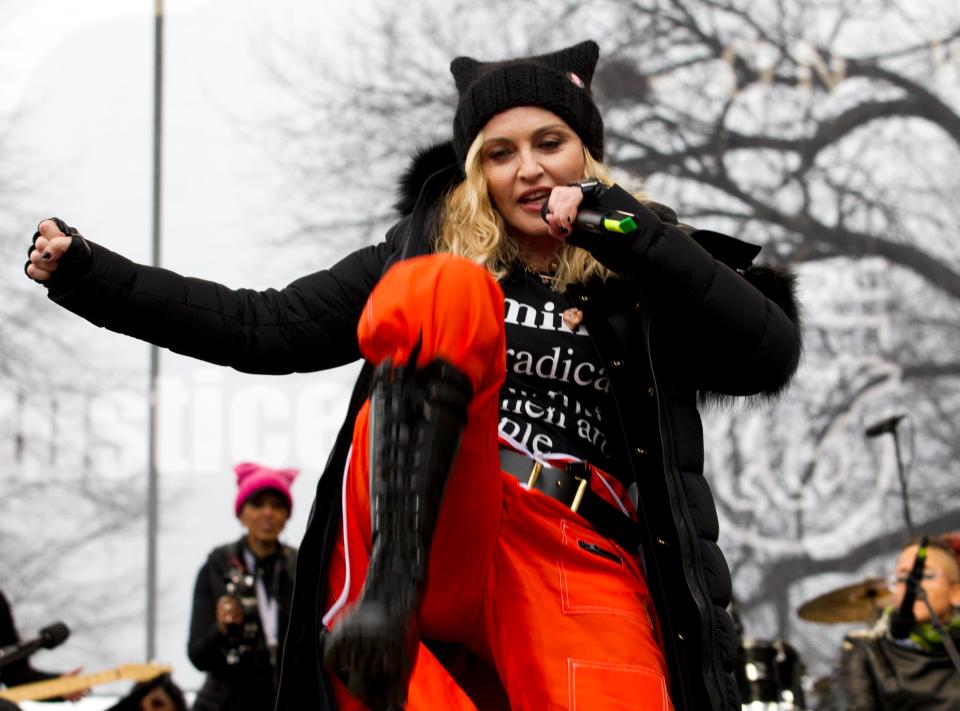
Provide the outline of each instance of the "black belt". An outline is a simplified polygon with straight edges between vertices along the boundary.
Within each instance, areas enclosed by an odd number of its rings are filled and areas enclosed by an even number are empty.
[[[616,540],[625,547],[632,548],[640,543],[640,526],[625,514],[591,491],[589,481],[591,475],[589,464],[576,462],[559,467],[544,465],[514,450],[501,448],[499,452],[500,468],[524,484],[562,503],[591,523],[601,533]]]

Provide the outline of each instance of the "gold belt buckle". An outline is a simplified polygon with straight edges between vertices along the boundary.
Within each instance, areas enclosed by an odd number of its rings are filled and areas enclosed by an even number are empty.
[[[572,512],[577,512],[586,491],[588,479],[581,477],[573,477],[578,483],[577,490],[573,500],[569,507]],[[528,490],[533,488],[543,468],[542,462],[535,461],[531,469],[531,472],[527,482]]]
[[[538,461],[534,461],[529,478],[528,477],[527,487],[532,489],[539,476],[541,472],[543,467],[542,463]]]
[[[573,501],[570,506],[571,511],[576,513],[581,503],[587,487],[588,482],[587,478],[575,477],[575,480],[579,482],[576,494]]]

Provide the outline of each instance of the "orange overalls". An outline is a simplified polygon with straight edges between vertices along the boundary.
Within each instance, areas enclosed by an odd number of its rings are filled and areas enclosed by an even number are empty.
[[[499,389],[505,373],[504,298],[500,287],[485,269],[453,255],[434,255],[402,261],[390,269],[371,293],[357,330],[362,354],[374,365],[389,357],[396,363],[406,362],[415,343],[422,337],[418,366],[439,357],[457,366],[472,382],[474,394],[460,449],[450,474],[432,545],[421,609],[421,631],[424,638],[462,645],[494,669],[514,711],[673,709],[668,695],[666,666],[652,621],[656,617],[638,557],[597,532],[584,518],[542,493],[525,489],[514,477],[499,470],[497,433]],[[324,624],[333,627],[360,593],[371,552],[367,403],[358,414],[343,484],[341,533],[328,568]],[[408,711],[463,710],[478,708],[428,648],[421,644],[409,689]],[[338,706],[342,711],[366,709],[331,675]],[[606,497],[605,486],[591,480],[591,490]]]

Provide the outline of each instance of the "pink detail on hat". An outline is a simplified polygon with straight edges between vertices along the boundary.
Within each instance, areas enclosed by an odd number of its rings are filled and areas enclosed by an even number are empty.
[[[299,473],[298,469],[293,468],[281,469],[274,469],[252,462],[241,462],[234,467],[237,479],[238,491],[235,501],[235,513],[239,517],[243,504],[252,496],[258,492],[267,489],[275,490],[285,498],[291,510],[293,503],[290,486]]]
[[[567,71],[567,76],[573,84],[582,89],[585,89],[585,84],[581,78],[575,73],[571,71]]]

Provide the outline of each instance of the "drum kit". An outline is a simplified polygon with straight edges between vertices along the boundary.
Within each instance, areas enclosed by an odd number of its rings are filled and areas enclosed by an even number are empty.
[[[743,711],[802,711],[811,707],[807,706],[802,682],[805,669],[796,650],[784,640],[754,640],[744,639],[738,651],[737,676]],[[891,603],[892,595],[883,579],[870,577],[861,582],[830,591],[808,601],[798,609],[798,616],[806,621],[831,624],[840,623],[868,623],[876,619],[886,605]],[[831,678],[825,677],[814,682],[813,690],[822,700],[830,694]]]
[[[802,681],[805,671],[798,654],[792,646],[781,640],[744,640],[739,650],[737,677],[743,711],[805,711],[811,708],[831,708],[832,680],[829,676],[820,678],[813,682],[812,689],[819,702],[816,707],[807,706]],[[878,619],[884,608],[892,604],[893,596],[884,579],[869,577],[863,581],[827,592],[804,603],[798,610],[798,616],[805,621],[830,624],[843,623],[859,623],[870,624]],[[864,430],[864,436],[871,439],[889,433],[893,439],[903,510],[905,531],[911,539],[915,534],[911,516],[906,474],[900,448],[897,427],[909,415],[899,414],[875,423]],[[960,556],[960,539],[956,547]]]

